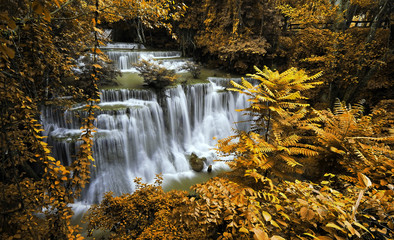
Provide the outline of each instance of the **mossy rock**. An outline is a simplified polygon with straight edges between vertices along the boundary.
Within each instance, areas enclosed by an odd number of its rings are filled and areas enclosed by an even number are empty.
[[[205,157],[201,158],[200,158],[194,153],[192,153],[189,159],[189,162],[192,169],[197,172],[201,172],[203,170],[204,166],[204,162],[208,161],[207,160]]]

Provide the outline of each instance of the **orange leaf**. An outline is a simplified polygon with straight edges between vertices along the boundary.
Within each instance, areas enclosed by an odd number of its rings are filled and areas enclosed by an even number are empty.
[[[58,7],[60,8],[60,4],[59,4],[58,0],[53,0],[54,2],[57,6]]]
[[[314,211],[311,210],[306,207],[302,207],[300,210],[300,215],[302,219],[304,219],[308,220],[308,221],[313,219],[315,215]]]
[[[368,187],[372,186],[372,182],[371,181],[368,177],[361,173],[356,174],[358,175],[359,184],[364,188],[370,188]]]
[[[254,239],[257,240],[270,240],[270,237],[269,239],[268,234],[264,231],[260,229],[253,229],[254,235]]]

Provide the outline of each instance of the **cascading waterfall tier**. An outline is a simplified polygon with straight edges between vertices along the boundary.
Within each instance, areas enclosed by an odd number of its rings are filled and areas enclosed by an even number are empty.
[[[100,110],[96,114],[95,126],[98,128],[94,135],[93,156],[95,161],[91,169],[91,179],[89,184],[84,190],[80,200],[88,204],[99,202],[105,192],[111,191],[118,195],[124,193],[129,193],[135,190],[133,179],[140,177],[146,182],[152,182],[157,174],[162,173],[164,178],[163,188],[172,188],[180,182],[190,184],[198,177],[210,178],[213,174],[203,173],[195,173],[190,167],[188,157],[192,152],[207,159],[207,165],[213,164],[213,173],[229,168],[222,162],[212,162],[217,157],[213,149],[216,143],[215,138],[223,138],[233,134],[232,128],[248,130],[248,125],[246,117],[234,110],[246,108],[246,97],[235,92],[229,92],[224,89],[229,86],[229,80],[241,81],[240,79],[218,78],[209,78],[209,83],[190,85],[180,85],[167,89],[159,98],[154,91],[125,89],[101,90]],[[81,143],[78,139],[81,134],[82,118],[87,116],[83,109],[83,104],[66,110],[54,107],[46,107],[42,112],[42,119],[48,143],[53,147],[53,156],[67,165],[71,164]],[[107,44],[103,49],[121,72],[135,72],[134,64],[143,59],[157,63],[164,67],[179,71],[180,67],[184,65],[188,59],[182,58],[180,51],[149,51],[142,44],[123,43]]]
[[[160,66],[171,70],[175,70],[179,72],[181,67],[185,65],[186,61],[191,60],[189,59],[181,58],[181,51],[151,51],[143,50],[145,51],[137,50],[129,51],[121,50],[117,50],[113,49],[113,50],[105,52],[108,56],[114,63],[117,68],[123,72],[137,72],[137,71],[133,64],[137,63],[142,60],[146,60],[154,62]]]
[[[247,126],[236,126],[232,123],[246,120],[244,115],[234,110],[245,108],[246,101],[245,96],[234,92],[225,91],[223,85],[228,84],[229,79],[211,78],[210,83],[179,86],[166,90],[166,98],[163,102],[164,108],[158,104],[157,97],[153,92],[145,90],[101,90],[101,109],[97,114],[95,124],[97,131],[94,136],[93,156],[95,160],[90,183],[83,192],[82,200],[88,203],[98,203],[105,192],[111,191],[117,194],[125,193],[134,191],[133,178],[142,177],[144,181],[152,181],[157,173],[163,173],[165,178],[175,178],[181,174],[191,175],[196,174],[190,168],[187,156],[193,152],[202,157],[206,157],[209,164],[213,164],[214,169],[225,168],[225,164],[220,162],[212,162],[216,157],[214,148],[216,141],[212,138],[223,138],[232,134],[232,128],[247,128]],[[81,133],[81,123],[76,116],[83,114],[79,107],[65,111],[57,110],[53,108],[46,108],[43,112],[43,120],[49,143],[54,147],[53,153],[57,159],[61,159],[66,164],[70,164],[80,143],[77,140]]]

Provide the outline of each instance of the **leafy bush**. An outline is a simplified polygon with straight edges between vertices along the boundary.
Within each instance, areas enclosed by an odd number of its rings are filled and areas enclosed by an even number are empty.
[[[101,60],[101,59],[95,63],[90,55],[85,55],[80,61],[80,65],[79,70],[81,71],[77,71],[77,75],[78,75],[80,84],[84,84],[86,85],[89,83],[87,79],[89,79],[91,73],[93,68],[93,64],[96,68],[96,70],[99,69],[98,80],[98,84],[100,87],[103,86],[115,86],[119,84],[114,80],[121,75],[121,72],[115,68],[115,66],[111,63],[109,59],[105,59],[105,61]]]
[[[199,77],[201,73],[201,66],[198,64],[190,61],[186,61],[186,64],[180,68],[180,70],[184,70],[189,71],[192,75],[194,79],[200,78]]]
[[[163,89],[168,86],[172,84],[176,79],[175,72],[174,70],[170,70],[160,66],[154,63],[152,63],[146,60],[143,60],[138,63],[134,65],[139,73],[139,76],[143,77],[143,78],[145,85],[158,90]]]
[[[179,216],[174,216],[174,209],[182,208],[187,206],[187,193],[182,191],[171,191],[165,193],[161,187],[162,178],[158,175],[154,184],[146,184],[141,182],[141,179],[137,178],[135,182],[137,186],[137,190],[132,194],[127,194],[117,197],[110,192],[105,195],[103,201],[98,205],[94,206],[90,209],[89,220],[89,230],[92,234],[93,230],[99,229],[110,230],[112,239],[169,239],[203,239],[198,231],[187,230],[184,223],[177,221]]]

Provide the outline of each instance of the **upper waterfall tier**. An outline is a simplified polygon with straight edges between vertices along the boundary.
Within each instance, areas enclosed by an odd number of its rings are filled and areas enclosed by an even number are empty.
[[[139,50],[146,49],[144,45],[143,44],[135,43],[123,43],[117,42],[119,43],[109,43],[105,46],[101,46],[100,48],[105,49],[120,49],[135,50]]]
[[[112,191],[116,194],[134,191],[133,179],[140,176],[146,181],[151,181],[159,173],[175,176],[182,173],[194,174],[191,170],[186,156],[194,151],[198,156],[207,158],[207,164],[213,164],[215,168],[223,167],[223,163],[213,161],[216,157],[214,147],[217,141],[212,138],[223,138],[232,134],[232,128],[248,128],[248,123],[233,123],[248,119],[234,109],[246,108],[246,97],[237,93],[224,91],[224,86],[228,84],[229,79],[212,78],[210,84],[182,85],[166,90],[164,98],[159,101],[154,93],[146,90],[102,90],[100,106],[101,110],[97,114],[95,123],[97,130],[94,136],[93,155],[96,167],[92,167],[92,177],[91,182],[84,192],[82,199],[89,203],[98,202],[106,191]],[[80,108],[76,107],[66,111],[57,110],[50,108],[45,109],[42,116],[49,143],[55,148],[53,152],[56,158],[61,160],[66,164],[70,164],[80,143],[76,141],[81,133],[81,124],[78,116],[84,115]]]
[[[115,66],[123,72],[134,72],[138,71],[133,66],[133,64],[137,63],[142,60],[149,60],[154,61],[161,66],[173,70],[177,70],[184,65],[187,59],[180,58],[182,53],[178,51],[132,51],[110,50],[112,51],[106,51],[106,53],[110,59],[114,62]]]

